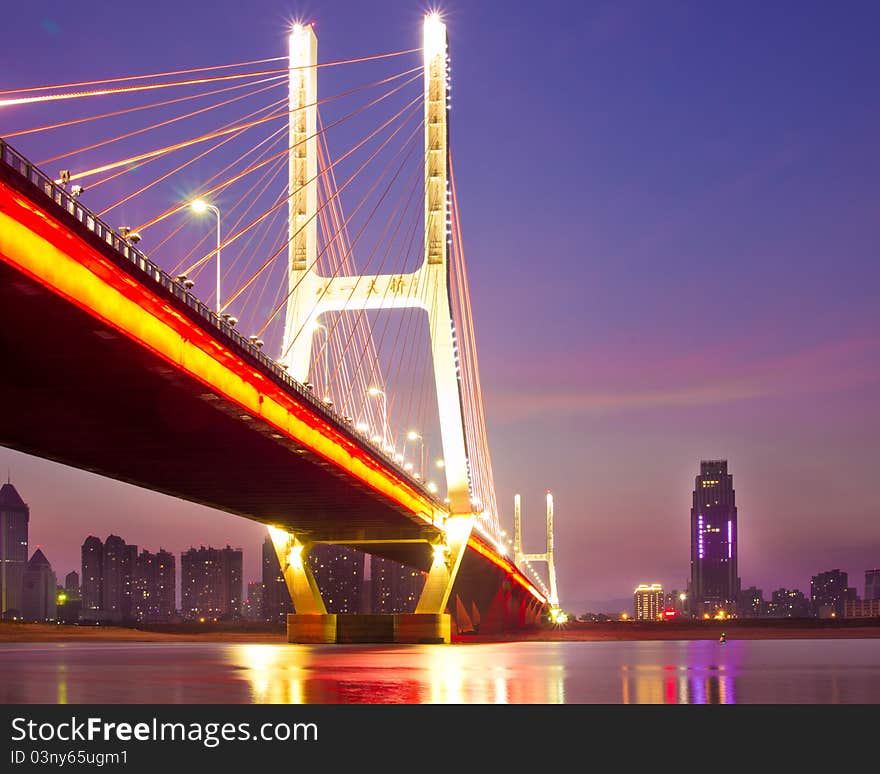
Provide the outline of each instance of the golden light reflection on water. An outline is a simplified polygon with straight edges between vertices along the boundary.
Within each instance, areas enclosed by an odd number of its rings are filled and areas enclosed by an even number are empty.
[[[529,643],[464,643],[451,645],[321,646],[274,644],[129,643],[23,644],[0,645],[0,703],[111,703],[417,703],[444,702],[516,704],[589,703],[748,703],[873,703],[880,694],[880,668],[875,640],[736,641],[720,646],[717,642]]]
[[[691,666],[623,665],[621,669],[621,688],[622,704],[736,704],[735,674],[726,665]]]
[[[247,678],[250,683],[254,702],[274,704],[286,703],[295,704],[305,703],[302,677],[299,665],[285,658],[286,652],[283,646],[267,645],[245,645],[240,647],[242,659],[247,668]]]
[[[522,664],[504,665],[504,650],[490,650],[477,646],[390,646],[384,649],[358,647],[255,644],[236,646],[232,651],[232,667],[249,685],[251,700],[256,703],[421,703],[454,704],[565,703],[565,668],[561,665],[546,665],[539,669],[540,679],[522,680]]]
[[[57,667],[58,693],[57,700],[57,704],[68,704],[67,668],[66,663],[60,663]]]
[[[504,704],[508,703],[506,682],[502,676],[497,676],[495,679],[495,691],[496,699],[495,703],[500,704]]]
[[[464,703],[465,697],[463,684],[465,667],[462,661],[463,656],[461,649],[453,648],[433,648],[429,653],[429,661],[428,674],[431,678],[428,683],[431,703]],[[484,685],[483,680],[478,680],[471,688],[471,692],[475,694],[474,703],[486,703],[485,697],[475,698],[483,693]]]

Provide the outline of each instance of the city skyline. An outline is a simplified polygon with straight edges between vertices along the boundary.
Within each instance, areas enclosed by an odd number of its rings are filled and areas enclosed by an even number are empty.
[[[242,548],[204,546],[181,551],[179,576],[175,555],[162,548],[155,552],[128,542],[121,535],[109,534],[104,541],[90,533],[81,544],[80,572],[73,570],[64,575],[64,587],[55,581],[57,576],[40,546],[35,548],[29,560],[28,507],[10,481],[0,491],[0,597],[3,601],[0,617],[30,620],[55,620],[56,601],[59,611],[57,620],[67,623],[79,621],[109,623],[166,623],[176,618],[201,621],[258,620],[284,624],[287,613],[295,612],[270,535],[266,534],[261,549],[262,580],[245,582],[242,575],[243,553]],[[412,612],[425,581],[423,572],[343,546],[317,544],[310,550],[309,561],[330,613],[380,612],[385,613]],[[10,568],[21,566],[23,581]],[[255,610],[255,593],[260,599]]]
[[[694,551],[699,551],[699,543],[695,541],[692,545],[691,575],[679,588],[675,584],[651,583],[640,583],[634,592],[637,596],[642,590],[655,588],[665,591],[672,589],[675,596],[685,592],[687,601],[679,604],[674,601],[672,607],[684,607],[697,618],[703,617],[700,613],[725,609],[729,615],[738,606],[734,600],[741,594],[747,595],[756,589],[775,600],[781,592],[801,594],[807,601],[813,597],[816,580],[825,576],[834,577],[841,575],[859,578],[849,590],[854,598],[867,601],[880,598],[880,583],[876,580],[880,575],[880,568],[866,567],[862,570],[853,571],[837,568],[813,571],[807,584],[796,584],[772,583],[768,586],[760,586],[753,583],[740,591],[741,578],[735,578],[736,595],[721,598],[717,593],[705,595],[706,605],[697,612],[693,607],[695,601],[693,587]],[[161,546],[155,554],[141,546],[141,555],[137,554],[138,545],[126,542],[124,538],[111,533],[105,542],[90,533],[82,543],[80,564],[64,576],[58,571],[54,571],[58,578],[81,574],[82,582],[83,611],[90,609],[88,600],[95,592],[86,592],[87,583],[94,585],[94,580],[86,566],[86,554],[93,554],[94,550],[87,551],[87,546],[94,544],[98,552],[98,575],[102,574],[101,566],[102,560],[100,555],[107,542],[117,542],[122,550],[130,549],[132,563],[140,556],[142,562],[145,557],[154,561],[156,557],[169,556],[173,558],[180,554],[182,564],[186,555],[209,552],[222,553],[234,550],[240,557],[239,561],[242,567],[252,564],[243,560],[250,554],[239,546],[232,550],[228,544],[223,549],[212,546],[209,541],[196,541],[198,548],[193,544],[176,552],[167,550]],[[342,606],[337,612],[349,612],[354,599],[361,596],[361,585],[371,581],[366,576],[371,566],[375,584],[377,569],[396,564],[376,557],[357,551],[349,551],[331,546],[316,546],[310,560],[322,589],[333,577],[333,569],[328,573],[322,568],[328,561],[331,568],[337,560],[341,560],[345,554],[350,553],[361,559],[361,575],[356,581],[357,586],[353,592],[344,583],[334,592],[329,592],[328,605],[335,607],[332,603],[333,596],[341,595]],[[264,535],[259,551],[260,574],[257,579],[248,579],[243,571],[238,571],[238,578],[242,588],[238,604],[243,612],[246,600],[244,592],[253,584],[262,585],[264,594],[270,588],[267,604],[282,611],[291,609],[289,596],[280,576],[276,577],[278,571],[277,560],[268,535]],[[601,605],[587,605],[583,611],[563,602],[561,606],[571,614],[598,613],[609,615],[625,612],[616,608],[626,607],[627,597],[623,592],[621,596],[600,600]],[[702,460],[696,481],[698,485],[709,478],[707,485],[717,484],[723,476],[732,481],[732,475],[728,474],[726,460]],[[174,583],[172,608],[183,613],[184,580],[181,572]],[[7,483],[5,489],[12,501],[20,503],[20,507],[29,513],[30,509],[13,484]],[[400,590],[406,599],[414,600],[421,583],[416,581],[412,589],[410,581],[405,581]],[[376,596],[376,588],[372,593],[372,603],[374,611],[384,609],[384,602]],[[32,554],[42,553],[43,545],[28,546],[28,551]],[[393,581],[394,585],[387,588],[384,593],[397,594],[397,581]],[[692,506],[691,511],[691,530],[694,537],[695,512]],[[729,490],[723,496],[733,499],[733,487],[728,483]],[[106,593],[98,586],[97,595],[102,601]],[[720,541],[719,546],[727,552],[727,541]],[[735,538],[730,550],[732,555],[736,555]],[[692,495],[696,506],[698,489],[694,489]],[[735,520],[737,508],[730,502]],[[407,577],[418,574],[411,571],[404,573]],[[716,496],[712,487],[703,486],[712,490],[712,497]],[[174,560],[171,573],[174,578]],[[739,610],[740,615],[746,614],[744,610]],[[842,600],[838,607],[842,611]],[[104,605],[97,604],[98,610]],[[831,567],[826,563],[822,567]],[[386,572],[381,568],[377,572]],[[30,521],[28,527],[35,522]]]
[[[446,4],[455,93],[452,132],[492,454],[503,525],[512,530],[513,494],[523,495],[525,551],[543,549],[543,492],[551,490],[556,500],[557,569],[562,606],[581,612],[591,600],[627,597],[645,579],[683,589],[688,577],[688,511],[694,464],[701,459],[728,459],[737,479],[740,559],[738,573],[744,587],[806,589],[814,573],[834,566],[859,579],[880,555],[880,506],[872,469],[880,426],[877,287],[874,138],[880,122],[870,61],[878,9],[859,3],[846,15],[785,3],[769,8],[707,9],[694,2],[660,10],[649,4],[567,4],[540,18],[541,34],[554,41],[540,69],[519,54],[518,43],[535,36],[536,15],[522,3]],[[92,78],[97,73],[130,74],[279,55],[285,23],[300,13],[316,18],[322,56],[401,49],[401,40],[417,44],[421,5],[401,2],[283,9],[255,2],[250,25],[230,41],[226,18],[239,8],[223,2],[202,6],[200,41],[165,23],[171,5],[159,2],[156,13],[140,21],[140,42],[105,36],[72,8],[13,8],[7,18],[18,31],[0,55],[7,88]],[[245,579],[258,579],[262,526],[4,449],[0,457],[32,511],[32,548],[42,544],[59,575],[72,568],[84,533],[121,534],[136,545],[170,545],[175,555],[195,544],[255,546],[245,555]],[[523,218],[510,197],[524,185],[542,192],[540,206]],[[66,50],[65,60],[31,56],[35,44]],[[27,120],[0,110],[0,133]],[[525,147],[536,149],[524,166],[509,163]],[[523,104],[539,107],[520,122],[509,121]],[[117,14],[119,6],[96,3],[95,13]],[[550,257],[556,271],[534,271]]]

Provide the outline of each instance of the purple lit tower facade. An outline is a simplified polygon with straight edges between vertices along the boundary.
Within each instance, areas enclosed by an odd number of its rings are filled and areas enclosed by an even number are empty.
[[[732,477],[728,472],[726,460],[706,460],[700,462],[700,474],[696,477],[691,513],[691,576],[688,596],[692,615],[703,618],[707,613],[713,618],[721,609],[727,614],[734,614],[740,589],[740,580],[737,573],[738,559],[738,535],[737,512]]]

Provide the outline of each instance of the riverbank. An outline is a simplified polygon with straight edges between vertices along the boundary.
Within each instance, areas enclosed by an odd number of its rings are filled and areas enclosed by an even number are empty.
[[[594,623],[575,621],[560,626],[500,635],[463,635],[455,639],[461,642],[536,641],[589,641],[718,640],[723,633],[728,641],[739,639],[850,639],[880,638],[880,619],[736,619],[724,621],[697,621],[655,622],[617,621]]]
[[[105,625],[77,625],[0,622],[0,644],[18,642],[200,642],[281,643],[287,641],[283,627],[251,627],[243,628],[187,625],[173,625],[140,628]]]
[[[472,634],[460,635],[453,638],[456,643],[534,641],[547,642],[560,641],[695,640],[717,640],[724,632],[728,641],[739,639],[781,639],[880,638],[880,620],[876,619],[738,619],[725,621],[640,622],[635,621],[590,623],[576,621],[560,626],[489,635]],[[89,626],[0,622],[0,644],[20,642],[173,642],[282,643],[287,641],[283,627],[254,625],[245,627],[186,624],[147,627]]]

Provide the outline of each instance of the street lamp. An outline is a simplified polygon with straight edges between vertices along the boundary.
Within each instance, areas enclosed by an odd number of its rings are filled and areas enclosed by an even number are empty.
[[[193,211],[200,214],[210,209],[215,214],[217,228],[216,243],[217,243],[215,256],[216,258],[216,311],[219,316],[221,308],[221,277],[220,254],[221,235],[220,226],[220,210],[214,205],[208,203],[201,199],[195,199],[190,205]]]
[[[384,443],[387,448],[388,443],[387,432],[387,408],[386,395],[384,391],[376,387],[371,387],[368,389],[368,393],[371,397],[382,396],[382,434]]]
[[[424,466],[423,462],[424,452],[424,441],[422,436],[412,429],[407,435],[407,439],[413,441],[418,441],[420,445],[419,462],[419,468],[418,470],[421,475]]]
[[[329,341],[327,328],[322,324],[315,321],[312,325],[312,331],[322,330],[324,334],[323,350],[324,382],[324,392],[325,400],[330,397],[329,388],[329,374],[328,359]]]

